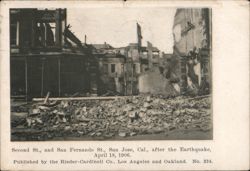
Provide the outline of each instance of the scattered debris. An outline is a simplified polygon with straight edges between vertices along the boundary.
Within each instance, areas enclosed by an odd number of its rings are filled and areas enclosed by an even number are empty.
[[[162,98],[150,96],[141,96],[117,98],[106,100],[99,99],[67,100],[53,101],[47,98],[46,103],[34,102],[27,114],[24,121],[16,122],[11,126],[14,128],[24,128],[36,131],[33,136],[31,131],[27,134],[13,131],[12,134],[17,136],[20,135],[24,135],[28,138],[32,138],[38,140],[47,139],[55,137],[72,136],[80,136],[97,137],[110,138],[116,136],[123,137],[147,134],[153,134],[164,133],[167,135],[169,131],[177,129],[184,130],[192,129],[196,128],[205,131],[212,129],[211,112],[210,108],[211,100],[209,96],[205,96],[198,98],[190,98],[181,96],[172,98]],[[41,132],[38,136],[37,132]]]

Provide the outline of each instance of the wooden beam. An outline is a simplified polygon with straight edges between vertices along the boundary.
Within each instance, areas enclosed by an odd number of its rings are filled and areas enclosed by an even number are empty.
[[[50,92],[48,92],[45,98],[43,103],[46,104],[49,98],[50,94]]]
[[[16,35],[16,46],[19,46],[19,42],[20,36],[19,38],[20,28],[20,24],[18,20],[17,22]]]
[[[55,35],[55,40],[56,46],[61,47],[62,43],[62,29],[61,14],[61,9],[57,9],[56,12],[56,19],[55,24],[56,22]]]
[[[41,76],[41,97],[43,97],[44,85],[44,59],[42,59],[42,63]]]
[[[25,87],[26,99],[26,103],[28,100],[28,70],[27,57],[25,59]]]
[[[32,22],[31,35],[31,47],[35,47],[36,43],[36,39],[37,33],[36,34],[37,30],[36,32],[37,28],[35,27],[37,27],[35,19],[32,19],[31,24]]]
[[[203,98],[211,97],[210,93],[209,95],[198,96],[190,98],[185,98],[187,99],[184,98],[183,100],[193,100]]]
[[[58,58],[58,95],[61,96],[61,60],[62,59]]]
[[[131,96],[108,96],[106,97],[64,97],[60,98],[60,97],[49,98],[50,101],[64,101],[62,100],[71,101],[86,100],[113,100],[125,98],[129,97],[133,97]],[[44,98],[34,98],[31,100],[37,102],[41,101],[43,101],[46,99]]]

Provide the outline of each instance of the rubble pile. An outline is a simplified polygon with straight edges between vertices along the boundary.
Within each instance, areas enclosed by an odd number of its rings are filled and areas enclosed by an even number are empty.
[[[178,129],[182,129],[186,130],[196,128],[206,131],[211,129],[211,116],[210,105],[211,101],[210,97],[196,98],[178,97],[166,99],[148,96],[135,96],[137,97],[119,98],[115,100],[104,100],[63,101],[44,104],[37,103],[32,106],[26,119],[26,121],[21,127],[39,131],[39,137],[35,138],[50,138],[58,136],[83,136],[108,138],[116,136],[122,137],[148,134],[167,133],[172,130]],[[41,134],[42,131],[45,134]]]

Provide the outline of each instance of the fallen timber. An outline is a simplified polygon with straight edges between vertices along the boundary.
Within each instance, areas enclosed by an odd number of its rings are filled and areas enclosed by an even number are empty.
[[[131,96],[109,96],[105,97],[60,97],[48,98],[49,101],[72,101],[87,100],[114,100],[124,98],[133,97]],[[40,102],[45,100],[47,98],[33,98],[32,101],[35,102]]]
[[[97,97],[56,97],[50,98],[46,96],[45,98],[33,98],[32,101],[37,102],[39,102],[44,101],[44,105],[48,100],[51,101],[64,101],[64,100],[68,101],[72,101],[87,100],[114,100],[124,98],[135,97],[139,97],[137,96],[107,96],[99,97],[101,96]],[[183,98],[186,100],[190,100],[203,98],[210,97],[210,95],[205,95],[203,96],[198,96],[190,98],[185,98],[187,99]]]

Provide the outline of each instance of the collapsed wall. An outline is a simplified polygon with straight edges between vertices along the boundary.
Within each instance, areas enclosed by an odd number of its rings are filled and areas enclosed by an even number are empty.
[[[211,78],[211,71],[210,67],[211,55],[211,10],[206,8],[198,8],[194,9],[177,9],[174,20],[173,33],[174,39],[173,56],[177,57],[180,65],[179,69],[180,71],[178,76],[180,80],[179,85],[180,85],[181,93],[183,94],[192,92],[194,94],[207,94],[210,92]]]
[[[211,70],[210,66],[211,62],[211,10],[206,8],[187,9],[183,9],[179,8],[181,9],[177,9],[174,19],[173,30],[174,43],[173,50],[173,54],[166,58],[166,64],[162,66],[162,73],[156,68],[147,72],[140,76],[139,81],[139,87],[140,93],[162,94],[167,95],[171,94],[198,95],[209,94],[211,90]]]
[[[147,93],[157,95],[169,96],[173,96],[178,95],[178,87],[176,90],[174,84],[171,83],[170,79],[166,79],[166,78],[164,75],[164,71],[162,70],[158,67],[155,67],[139,76],[139,85],[138,85],[140,93],[145,94]]]

